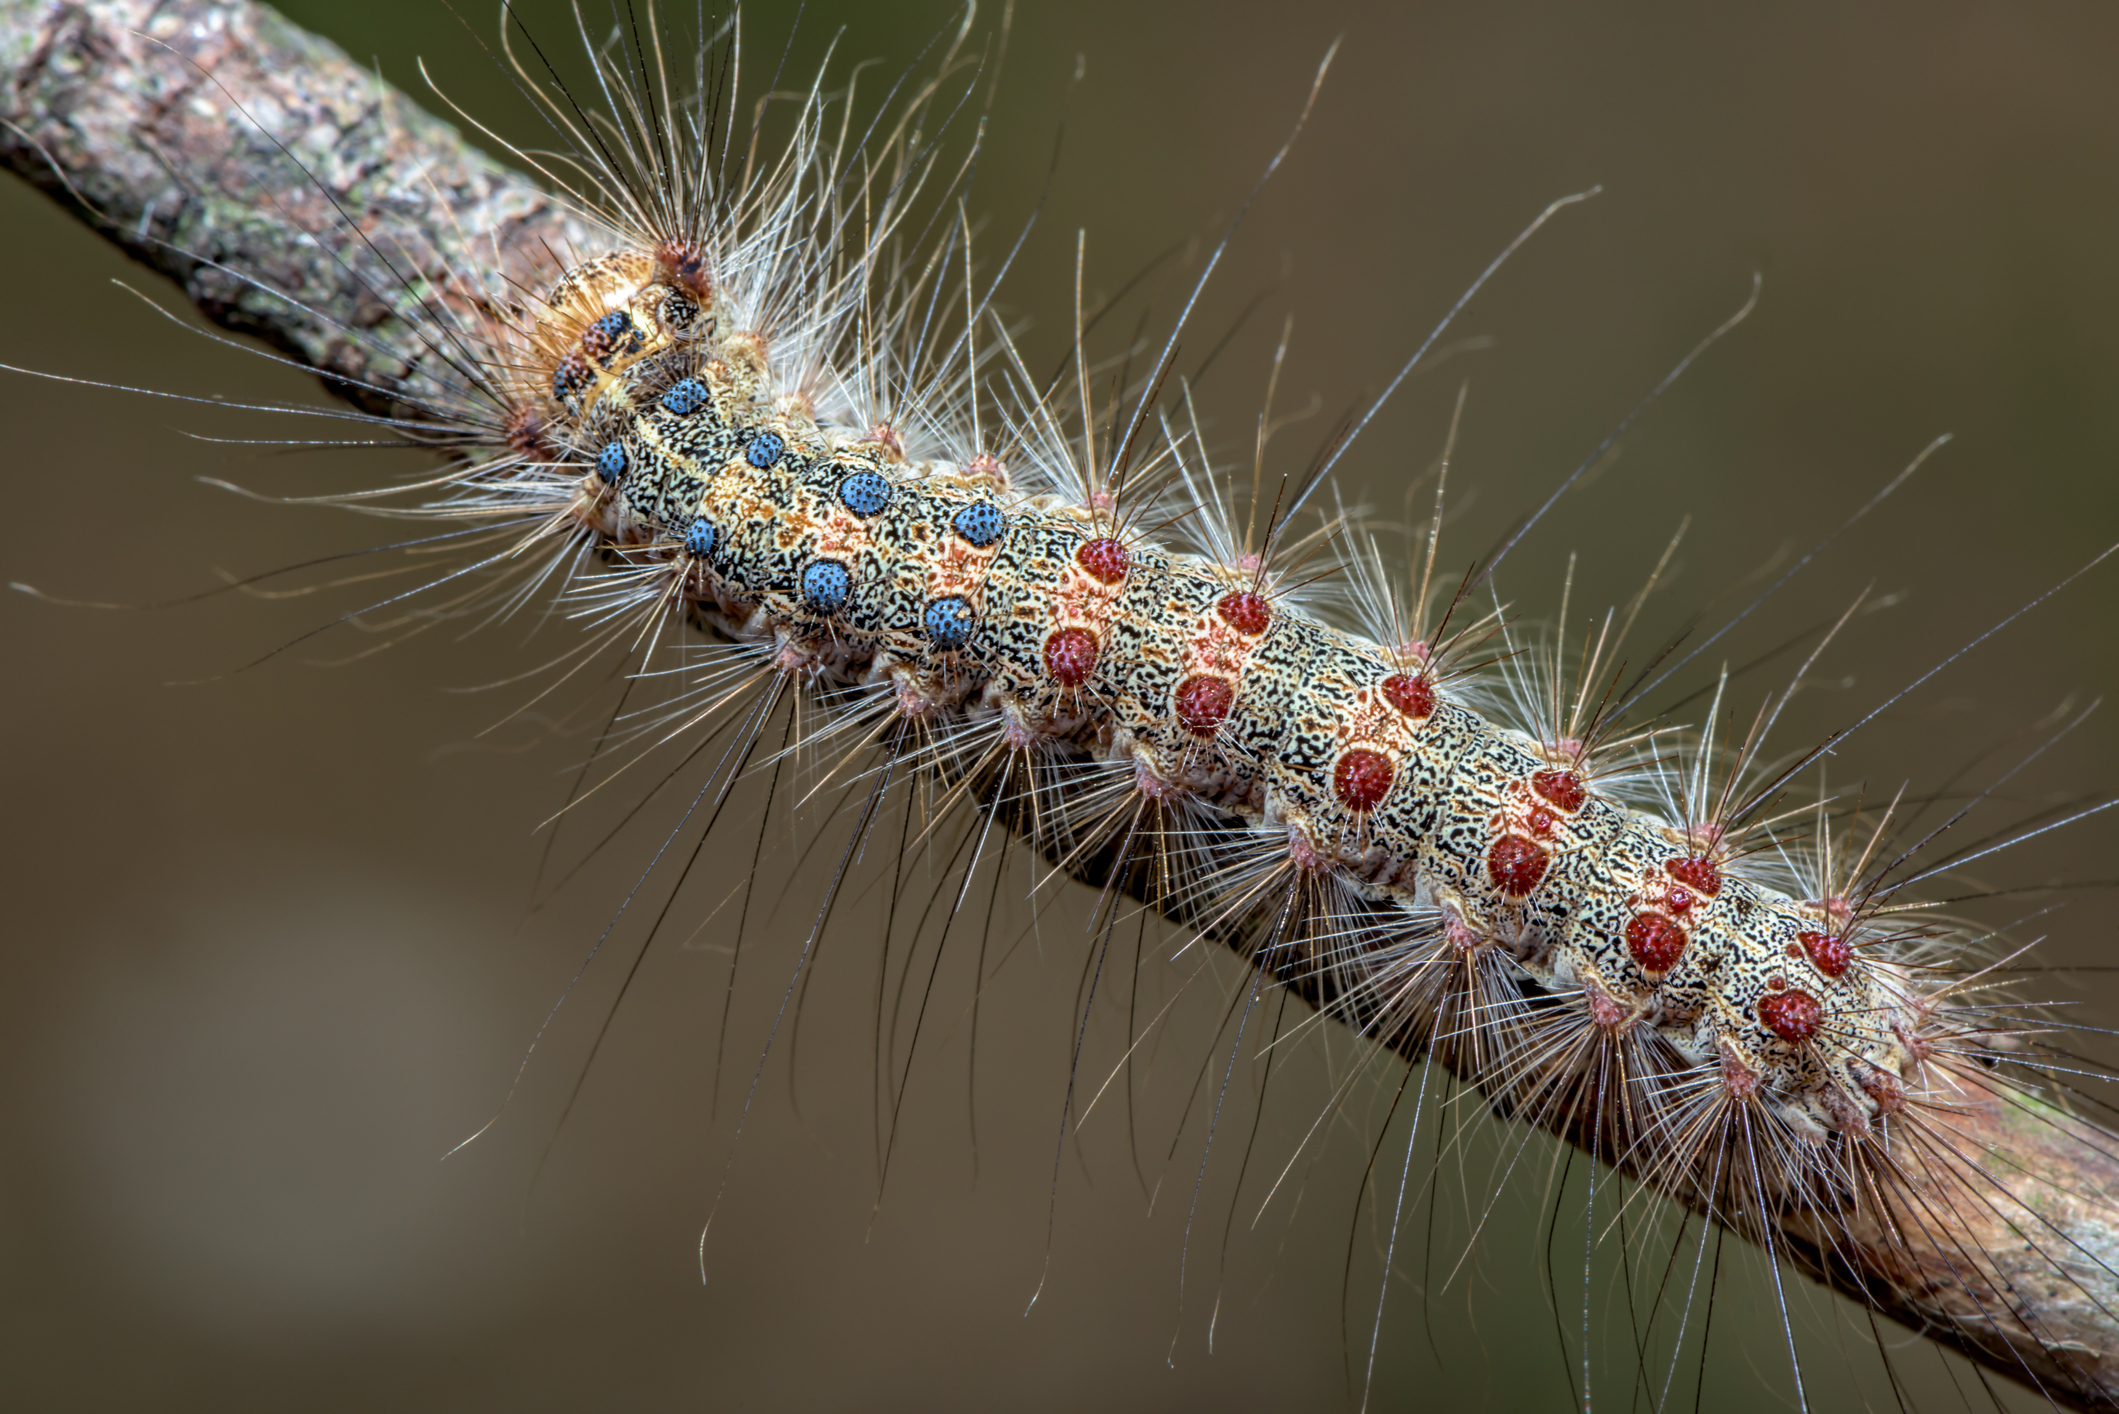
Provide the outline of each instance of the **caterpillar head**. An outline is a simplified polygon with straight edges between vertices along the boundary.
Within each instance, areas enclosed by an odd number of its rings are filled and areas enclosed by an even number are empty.
[[[713,337],[719,324],[710,283],[697,271],[667,269],[662,258],[617,251],[575,267],[562,276],[540,304],[527,331],[529,354],[524,372],[525,391],[531,398],[548,399],[568,421],[586,417],[609,382],[640,360]]]

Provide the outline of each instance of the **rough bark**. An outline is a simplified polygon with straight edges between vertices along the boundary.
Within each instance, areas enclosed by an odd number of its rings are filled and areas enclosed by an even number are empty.
[[[68,204],[105,237],[174,280],[213,321],[265,338],[326,375],[341,392],[375,407],[424,396],[416,361],[387,353],[418,346],[402,317],[407,287],[433,298],[462,298],[442,278],[476,251],[516,265],[501,277],[549,267],[548,250],[578,249],[582,232],[559,203],[320,40],[258,5],[221,0],[0,0],[0,154],[15,172]],[[1964,1152],[1983,1154],[1986,1182],[1974,1185],[1902,1153],[1905,1210],[1925,1215],[1914,1226],[1856,1216],[1828,1232],[1814,1215],[1785,1226],[1783,1250],[1842,1293],[1959,1347],[2060,1402],[2086,1408],[2119,1406],[2119,1158],[2101,1130],[1981,1088],[1967,1091],[1951,1127]]]
[[[1790,1222],[1781,1229],[1799,1263],[1831,1285],[1924,1332],[1945,1340],[2065,1405],[2106,1409],[2119,1402],[2119,1236],[2119,1170],[2110,1135],[2045,1105],[1983,1088],[1968,1089],[1944,1123],[1959,1153],[1977,1155],[1977,1178],[1904,1145],[1894,1157],[1904,1172],[1893,1217],[1863,1214],[1829,1232],[1813,1215]]]
[[[11,169],[68,204],[112,242],[176,281],[207,316],[232,329],[261,336],[321,371],[370,388],[420,393],[416,370],[383,351],[419,347],[403,319],[408,289],[443,299],[442,278],[473,247],[512,254],[566,249],[581,230],[545,192],[495,161],[325,40],[303,31],[264,6],[200,0],[0,0],[0,154]]]

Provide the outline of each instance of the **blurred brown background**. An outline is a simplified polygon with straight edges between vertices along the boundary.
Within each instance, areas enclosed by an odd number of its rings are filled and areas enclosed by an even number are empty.
[[[436,1158],[492,1112],[538,1024],[655,844],[652,828],[624,837],[533,918],[524,903],[579,740],[479,734],[520,692],[456,693],[521,669],[521,632],[440,633],[342,667],[371,641],[341,629],[259,668],[192,686],[362,602],[356,589],[118,614],[5,598],[8,982],[0,1002],[0,1398],[13,1408],[1340,1408],[1376,1290],[1369,1235],[1341,1306],[1356,1193],[1387,1095],[1372,1084],[1254,1230],[1249,1219],[1325,1094],[1325,1060],[1305,1052],[1269,1104],[1230,1238],[1212,1353],[1205,1332],[1248,1100],[1233,1101],[1177,1298],[1197,1115],[1150,1213],[1118,1110],[1101,1109],[1062,1164],[1048,1283],[1034,1311],[1086,903],[1070,895],[985,993],[976,1070],[966,1052],[960,966],[919,1061],[887,1193],[872,1226],[871,960],[854,925],[827,941],[792,1080],[780,1042],[747,1123],[701,1288],[694,1250],[812,893],[795,893],[737,1004],[717,1114],[708,1114],[726,957],[687,921],[651,954],[533,1194],[529,1180],[630,946],[592,969],[499,1126],[446,1165]],[[1551,613],[1569,550],[1582,605],[1629,596],[1682,514],[1697,517],[1652,631],[1830,529],[1940,431],[1958,440],[1731,642],[1739,662],[1873,587],[1893,605],[1856,623],[1782,729],[1790,747],[1846,722],[2119,536],[2119,18],[2098,5],[1629,6],[1116,4],[1023,4],[974,200],[996,257],[1037,200],[1058,138],[1058,171],[1008,296],[1041,360],[1064,347],[1076,227],[1089,230],[1089,286],[1111,290],[1172,242],[1217,234],[1285,133],[1325,46],[1346,37],[1311,126],[1253,213],[1199,316],[1198,351],[1263,296],[1201,395],[1224,447],[1242,449],[1283,314],[1297,316],[1282,406],[1319,396],[1326,413],[1284,436],[1290,463],[1399,364],[1472,276],[1551,198],[1601,182],[1606,194],[1559,217],[1474,303],[1456,331],[1492,342],[1411,383],[1343,465],[1350,498],[1387,509],[1440,446],[1460,377],[1470,379],[1451,543],[1461,566],[1539,498],[1764,272],[1764,300],[1516,554],[1504,587],[1527,614]],[[12,491],[0,575],[83,599],[152,600],[378,539],[375,522],[245,501],[196,483],[218,475],[285,495],[366,483],[374,461],[191,441],[334,435],[335,429],[4,377]],[[0,186],[8,293],[0,360],[205,398],[320,401],[312,380],[165,322],[108,281],[176,298],[26,187]],[[1385,1317],[1375,1407],[1556,1408],[1571,1397],[1554,1321],[1580,1322],[1563,1257],[1556,1319],[1537,1280],[1547,1152],[1535,1148],[1500,1201],[1474,1267],[1438,1291],[1403,1251]],[[1833,779],[1933,783],[2056,709],[2119,689],[2119,570],[2108,564],[1847,743]],[[410,89],[417,56],[473,112],[522,113],[470,31],[439,3],[286,6]],[[1708,1407],[1786,1407],[1791,1391],[1756,1264],[1728,1259]],[[807,74],[828,41],[894,75],[950,17],[936,5],[810,4],[788,70]],[[1134,1132],[1152,1186],[1222,998],[1198,988],[1144,1073]],[[1798,1302],[1813,1409],[1890,1399],[1844,1308]],[[1994,905],[2061,963],[2112,963],[2113,898],[2093,888]],[[2010,785],[2011,809],[2119,785],[2119,727],[2106,711]],[[2119,826],[2101,818],[1981,866],[1995,885],[2108,878]],[[1899,1356],[1919,1407],[1983,1402],[1976,1380],[1908,1338]],[[2091,1025],[2119,1024],[2109,979],[2069,974],[2039,984]],[[788,32],[793,6],[751,11],[754,75]],[[1607,1391],[1627,1388],[1623,1338],[1597,1357]],[[1123,1022],[1105,998],[1098,1081]]]

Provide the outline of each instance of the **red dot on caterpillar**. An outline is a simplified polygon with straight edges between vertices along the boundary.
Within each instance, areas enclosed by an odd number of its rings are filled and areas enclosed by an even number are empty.
[[[1521,835],[1503,834],[1489,849],[1486,860],[1487,873],[1494,885],[1505,893],[1518,897],[1528,895],[1543,878],[1549,865],[1549,853],[1543,846]]]
[[[1099,644],[1096,634],[1078,627],[1066,627],[1055,631],[1046,638],[1042,651],[1045,668],[1053,678],[1069,688],[1082,686],[1093,672],[1098,658]]]
[[[1260,637],[1266,630],[1270,621],[1271,609],[1262,595],[1242,590],[1223,595],[1216,604],[1217,613],[1225,623],[1248,637]]]
[[[1671,878],[1691,887],[1699,893],[1711,897],[1719,893],[1722,886],[1722,877],[1719,865],[1713,858],[1703,856],[1677,858],[1666,861],[1665,870]]]
[[[1840,936],[1810,931],[1798,933],[1798,942],[1820,972],[1830,978],[1837,979],[1845,973],[1851,961],[1852,949],[1848,942]]]
[[[1578,812],[1586,801],[1588,791],[1581,780],[1573,771],[1559,770],[1546,770],[1535,773],[1531,779],[1532,789],[1544,800],[1570,814]]]
[[[1216,733],[1228,715],[1233,702],[1234,688],[1225,679],[1207,675],[1194,675],[1180,683],[1175,694],[1176,713],[1181,724],[1196,737],[1211,737]]]
[[[1435,704],[1435,691],[1431,680],[1425,675],[1394,674],[1383,681],[1382,688],[1385,699],[1401,714],[1414,719],[1424,719],[1432,714]]]
[[[1683,913],[1689,911],[1696,901],[1695,895],[1688,889],[1681,886],[1672,888],[1666,897],[1666,905],[1673,913]]]
[[[1760,1000],[1757,1009],[1761,1023],[1776,1036],[1791,1044],[1800,1044],[1816,1034],[1822,1020],[1822,1005],[1807,992],[1797,989],[1775,993]]]
[[[1539,836],[1549,835],[1555,826],[1557,818],[1552,811],[1542,806],[1533,807],[1526,819],[1532,832]]]
[[[1128,572],[1130,558],[1125,546],[1115,538],[1103,537],[1083,543],[1075,552],[1075,560],[1088,574],[1105,585],[1116,585],[1124,581]]]
[[[1624,936],[1629,953],[1644,970],[1652,974],[1663,974],[1676,964],[1688,942],[1687,934],[1670,919],[1658,913],[1644,912],[1635,915],[1626,926]]]
[[[1388,757],[1374,750],[1356,747],[1343,753],[1334,767],[1333,784],[1335,795],[1349,809],[1359,812],[1372,810],[1389,791],[1395,776],[1395,767]]]

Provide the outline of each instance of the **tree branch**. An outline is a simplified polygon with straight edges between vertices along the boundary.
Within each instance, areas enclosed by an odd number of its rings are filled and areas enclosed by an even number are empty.
[[[67,204],[115,244],[176,281],[209,319],[259,337],[346,383],[425,396],[416,367],[386,351],[420,347],[402,314],[409,297],[458,298],[444,278],[476,250],[531,269],[537,252],[575,247],[584,232],[552,198],[350,60],[342,50],[259,5],[211,0],[0,0],[0,161]]]

